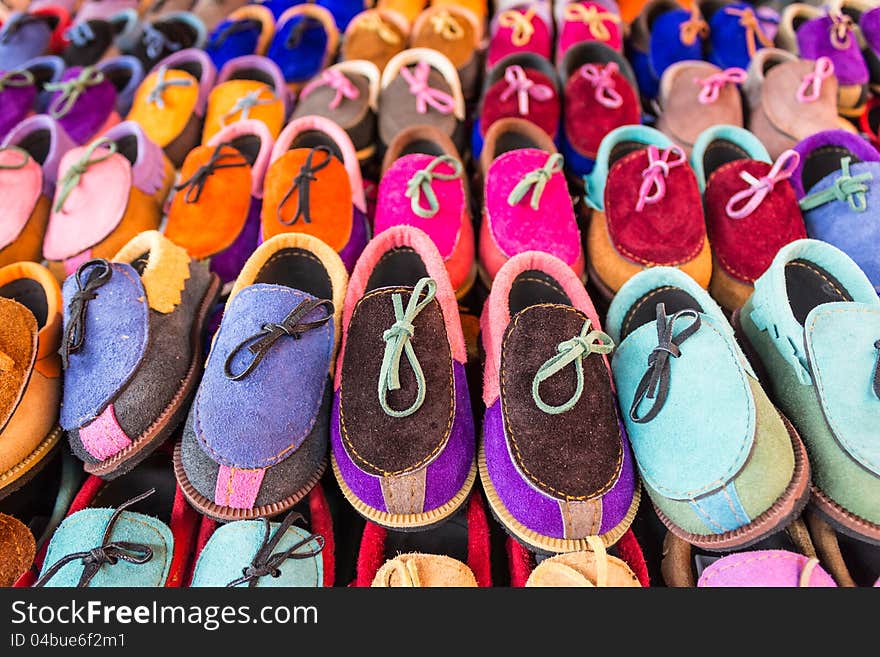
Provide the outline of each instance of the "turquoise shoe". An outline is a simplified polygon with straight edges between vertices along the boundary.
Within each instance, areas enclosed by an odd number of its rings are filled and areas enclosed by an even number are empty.
[[[769,401],[756,376],[736,342],[734,332],[718,305],[701,286],[679,269],[658,266],[636,274],[619,290],[610,307],[605,328],[618,346],[611,363],[620,405],[642,479],[660,518],[672,532],[689,543],[705,549],[720,551],[746,547],[783,528],[803,510],[809,494],[809,467],[806,452],[794,429]]]
[[[755,291],[736,317],[743,333],[764,368],[775,399],[800,432],[808,448],[814,477],[812,503],[840,532],[880,545],[880,436],[876,430],[880,419],[880,300],[867,276],[847,254],[825,242],[806,239],[791,243],[779,251],[768,271],[755,282]]]

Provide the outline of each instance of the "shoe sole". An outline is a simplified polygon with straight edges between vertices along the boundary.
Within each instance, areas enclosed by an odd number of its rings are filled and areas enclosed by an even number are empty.
[[[399,531],[420,530],[428,529],[441,524],[454,514],[466,501],[476,480],[477,464],[472,463],[463,486],[448,502],[430,511],[414,514],[397,514],[379,511],[361,501],[347,485],[342,476],[335,458],[331,455],[332,468],[337,482],[345,497],[360,515],[376,524],[388,529]]]
[[[277,502],[248,509],[235,508],[216,504],[196,490],[188,478],[182,462],[182,442],[178,441],[174,448],[173,459],[174,474],[180,487],[190,504],[202,514],[220,522],[228,522],[240,520],[250,520],[266,517],[273,517],[285,512],[292,508],[312,490],[321,478],[327,467],[327,457],[323,458],[304,486],[291,495]]]
[[[215,274],[211,274],[211,281],[201,303],[191,336],[192,360],[184,380],[169,404],[154,422],[136,439],[127,447],[105,460],[95,463],[87,463],[83,466],[86,472],[110,480],[127,473],[157,449],[181,421],[187,402],[194,391],[198,379],[197,375],[202,358],[202,333],[208,317],[219,295],[220,279]]]
[[[481,443],[478,457],[480,476],[489,506],[493,514],[508,534],[532,551],[544,554],[554,554],[578,551],[591,551],[592,547],[586,539],[564,539],[543,535],[528,528],[519,522],[506,507],[500,498],[489,476],[485,456],[484,447]],[[613,546],[629,528],[634,520],[641,498],[641,484],[637,481],[630,507],[621,522],[604,533],[599,535],[606,547]]]
[[[56,425],[31,453],[18,463],[8,470],[0,475],[0,500],[19,489],[26,484],[42,470],[49,461],[59,443],[63,433],[61,427]]]

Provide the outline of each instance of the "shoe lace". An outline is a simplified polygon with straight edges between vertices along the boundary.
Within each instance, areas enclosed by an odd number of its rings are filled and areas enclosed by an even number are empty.
[[[208,180],[217,170],[224,169],[246,167],[248,163],[244,156],[228,142],[224,142],[217,145],[206,163],[202,165],[186,180],[174,186],[175,191],[187,190],[184,195],[184,201],[189,204],[198,202]]]
[[[398,45],[402,42],[400,36],[385,23],[380,15],[376,13],[365,13],[357,21],[357,28],[375,32],[381,40],[390,45]]]
[[[271,534],[271,525],[268,518],[263,518],[264,526],[264,536],[260,547],[253,558],[250,565],[242,569],[242,576],[228,583],[226,587],[234,587],[247,583],[248,587],[255,587],[261,577],[268,575],[278,578],[281,574],[281,566],[289,559],[298,560],[316,557],[323,551],[325,544],[323,536],[312,533],[289,548],[281,552],[273,552],[294,522],[305,519],[299,512],[291,512],[284,519],[275,532]],[[317,543],[317,547],[306,551],[299,551],[313,542]]]
[[[334,156],[327,146],[317,146],[310,151],[299,171],[293,180],[292,184],[283,197],[276,210],[276,216],[279,222],[285,225],[294,225],[301,216],[306,224],[312,223],[311,214],[310,193],[311,183],[317,182],[318,178],[315,174],[327,167]],[[297,195],[297,203],[296,212],[290,220],[284,219],[282,213],[283,208],[295,191]],[[316,165],[312,163],[317,152],[325,155],[324,159]]]
[[[618,24],[622,21],[617,14],[606,11],[601,11],[594,6],[586,6],[580,3],[570,3],[564,7],[564,20],[574,22],[580,22],[586,25],[592,37],[597,40],[602,41],[609,41],[611,38],[611,33],[606,24],[608,22]]]
[[[532,20],[536,13],[535,7],[531,6],[523,13],[514,9],[508,10],[500,13],[498,19],[499,26],[511,29],[511,42],[513,46],[520,47],[527,45],[530,41],[535,31]]]
[[[720,72],[709,76],[705,78],[694,78],[694,82],[702,88],[698,96],[698,100],[700,104],[711,104],[717,101],[719,97],[721,89],[728,84],[741,84],[745,82],[747,78],[747,73],[744,69],[736,67],[731,67]]]
[[[584,376],[583,361],[591,354],[610,354],[614,347],[613,340],[604,332],[597,330],[592,330],[591,319],[586,319],[578,336],[557,344],[557,354],[545,361],[538,369],[533,379],[532,386],[532,393],[533,399],[538,408],[545,413],[554,415],[564,413],[574,408],[582,395],[584,388]],[[573,363],[576,371],[576,389],[569,399],[563,403],[555,406],[545,402],[540,394],[540,384],[564,369]]]
[[[381,407],[388,416],[399,418],[410,416],[422,406],[426,395],[426,382],[424,374],[411,342],[415,331],[413,322],[422,310],[435,298],[437,286],[435,279],[424,277],[417,282],[409,298],[406,308],[403,307],[402,294],[394,293],[391,298],[396,322],[382,334],[385,347],[378,380],[378,396]],[[400,368],[401,358],[405,354],[415,376],[417,391],[416,398],[410,406],[403,410],[394,410],[387,402],[387,392],[400,389]]]
[[[31,86],[35,84],[35,79],[32,73],[27,70],[12,70],[3,73],[0,77],[0,93],[11,87],[16,87],[21,88]]]
[[[528,78],[522,66],[512,65],[505,68],[504,79],[509,85],[500,96],[500,101],[507,101],[513,94],[517,94],[518,111],[521,116],[529,116],[529,97],[533,98],[538,101],[547,101],[553,97],[553,90],[547,85],[539,84]]]
[[[109,541],[117,521],[125,509],[145,499],[155,493],[156,489],[154,488],[121,504],[112,514],[106,526],[100,546],[87,551],[78,552],[67,554],[52,565],[33,586],[39,588],[44,587],[63,567],[69,563],[80,560],[84,567],[82,574],[77,584],[78,588],[86,587],[104,565],[115,565],[119,560],[138,565],[145,564],[153,558],[153,551],[151,547],[142,543],[123,541]]]
[[[750,7],[742,8],[732,7],[728,7],[723,10],[729,15],[739,17],[739,25],[744,28],[746,35],[746,43],[749,56],[753,58],[758,48],[758,44],[764,47],[773,47],[773,41],[763,31],[754,10]]]
[[[579,75],[588,81],[594,86],[595,100],[608,109],[619,109],[623,103],[623,99],[620,93],[615,88],[614,74],[620,71],[616,62],[609,62],[604,66],[588,62],[579,68]]]
[[[158,69],[155,83],[147,98],[147,102],[156,105],[161,109],[165,108],[164,95],[165,90],[171,87],[187,87],[193,85],[193,80],[189,78],[167,80],[166,77],[168,69],[167,66],[163,66]]]
[[[104,161],[117,152],[117,144],[106,138],[102,138],[95,141],[86,149],[81,158],[67,168],[58,183],[60,189],[54,207],[54,212],[63,212],[65,203],[73,189],[79,184],[82,176],[94,165]],[[105,151],[96,156],[95,152],[100,148],[105,148]]]
[[[681,345],[701,328],[701,318],[697,311],[692,309],[680,310],[667,319],[664,303],[659,303],[656,307],[656,325],[658,344],[649,354],[647,370],[637,386],[629,414],[633,421],[640,424],[649,422],[657,416],[662,409],[668,396],[671,378],[671,358],[681,357]],[[691,318],[692,322],[677,334],[673,335],[675,323],[682,318]],[[648,412],[644,416],[639,416],[639,407],[645,399],[654,400]]]
[[[739,175],[741,179],[748,183],[749,187],[733,195],[729,200],[725,208],[727,213],[731,218],[738,219],[744,218],[750,215],[757,209],[767,196],[774,189],[776,184],[790,178],[799,164],[800,158],[799,154],[793,150],[785,150],[775,162],[768,173],[760,178],[756,178],[747,171],[741,171]]]
[[[272,347],[281,337],[286,336],[298,340],[304,333],[322,326],[332,318],[334,309],[332,301],[324,299],[309,299],[301,302],[279,323],[271,323],[263,324],[259,332],[247,338],[237,345],[229,354],[224,364],[224,375],[231,380],[237,381],[242,379],[251,373],[267,354]],[[236,374],[232,370],[233,362],[237,354],[246,347],[253,357],[244,370]],[[307,316],[317,309],[325,309],[325,314],[315,319],[306,322]]]
[[[538,210],[545,187],[554,174],[563,172],[563,156],[557,152],[549,155],[544,165],[524,175],[509,194],[507,201],[510,206],[515,206],[526,196],[531,188],[530,207],[534,210]]]
[[[67,40],[71,42],[77,47],[82,47],[95,40],[96,36],[91,26],[88,22],[80,22],[70,27],[66,30],[64,35]]]
[[[820,96],[823,82],[834,75],[835,68],[831,59],[827,57],[823,56],[816,59],[813,71],[804,76],[801,84],[796,93],[797,100],[802,103],[809,103],[817,101]]]
[[[430,21],[433,31],[447,41],[458,40],[464,38],[464,30],[458,21],[452,16],[448,10],[443,9],[431,16]]]
[[[104,259],[93,259],[82,264],[77,270],[75,277],[77,288],[68,305],[68,311],[69,319],[64,331],[61,347],[59,351],[64,369],[68,368],[70,355],[78,351],[82,346],[85,340],[86,314],[89,302],[98,297],[97,290],[108,282],[112,275],[112,269],[109,262]],[[86,269],[90,269],[87,279],[83,282],[83,274]]]
[[[845,50],[849,48],[852,42],[852,36],[854,29],[854,23],[852,18],[848,15],[842,12],[839,7],[828,11],[828,16],[832,23],[829,30],[831,43],[834,48],[840,50]]]
[[[864,212],[867,208],[867,193],[869,189],[867,182],[873,180],[873,175],[870,171],[853,176],[850,172],[851,156],[846,156],[840,160],[841,166],[840,171],[841,175],[836,178],[831,186],[823,190],[805,196],[799,203],[802,210],[807,211],[827,203],[835,201],[846,201],[854,212]]]
[[[151,24],[147,24],[144,28],[142,36],[142,41],[145,47],[145,54],[151,59],[157,59],[164,51],[175,52],[183,48],[183,44],[174,41]]]
[[[228,120],[240,112],[241,113],[240,120],[248,119],[250,110],[258,106],[268,105],[273,103],[277,100],[277,96],[269,85],[262,85],[261,87],[245,94],[239,98],[229,110],[220,117],[220,122],[222,126],[226,126]],[[270,93],[270,98],[259,98],[266,93]]]
[[[431,186],[434,179],[445,181],[449,181],[461,178],[463,171],[462,163],[456,158],[450,155],[435,157],[426,167],[416,172],[408,181],[405,196],[410,199],[412,212],[421,218],[429,218],[435,216],[439,210],[439,203],[435,192]],[[446,164],[453,169],[452,173],[437,172],[436,168],[441,164]],[[427,201],[427,207],[422,206],[422,196]]]
[[[300,99],[305,99],[318,88],[325,86],[329,87],[335,91],[334,97],[327,106],[331,109],[337,109],[341,103],[343,98],[351,100],[355,100],[360,97],[360,92],[357,87],[342,71],[334,68],[330,68],[324,70],[321,74],[309,82],[302,90],[300,94]]]
[[[639,190],[639,196],[635,210],[641,212],[647,204],[654,204],[666,197],[666,181],[671,169],[685,164],[687,158],[682,149],[677,146],[668,147],[661,152],[656,146],[650,145],[647,149],[649,164],[642,172],[643,181]],[[669,162],[671,154],[676,154],[679,158]]]
[[[688,20],[681,23],[679,30],[679,38],[682,44],[689,46],[693,45],[698,37],[704,39],[709,36],[709,25],[703,18],[698,8],[695,5],[692,9],[691,14]]]
[[[102,83],[105,79],[105,74],[93,66],[82,68],[77,77],[66,81],[46,83],[43,88],[48,92],[62,92],[53,99],[49,107],[49,114],[56,119],[60,119],[71,111],[82,94],[89,88]]]
[[[455,110],[455,100],[451,95],[441,90],[430,87],[428,81],[431,68],[427,61],[419,61],[412,69],[405,67],[400,68],[400,74],[408,84],[410,93],[414,95],[416,100],[416,109],[419,114],[425,114],[429,105],[442,114],[448,115]]]

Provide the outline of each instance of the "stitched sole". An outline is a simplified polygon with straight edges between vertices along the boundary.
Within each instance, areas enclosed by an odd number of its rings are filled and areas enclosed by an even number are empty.
[[[850,512],[835,502],[826,494],[814,485],[812,489],[811,506],[837,530],[846,535],[861,541],[880,546],[880,525],[868,521]]]
[[[191,505],[201,513],[215,520],[222,522],[257,519],[263,517],[272,517],[288,511],[307,495],[316,485],[327,468],[327,457],[322,459],[305,485],[291,495],[277,502],[248,509],[242,509],[219,505],[204,496],[195,488],[187,477],[181,458],[182,443],[178,441],[174,448],[173,459],[174,474],[185,496]]]
[[[713,551],[728,551],[747,547],[782,529],[799,516],[809,500],[810,492],[810,469],[806,449],[793,426],[785,416],[777,411],[788,431],[794,453],[795,463],[793,476],[787,487],[771,507],[746,526],[720,534],[706,535],[690,533],[677,526],[654,504],[655,510],[658,516],[671,532],[694,546]]]
[[[480,475],[486,497],[493,514],[499,522],[512,537],[532,551],[549,554],[579,551],[592,551],[587,539],[562,539],[543,535],[528,528],[519,522],[508,510],[500,498],[489,476],[486,463],[484,446],[481,442],[478,456]],[[604,533],[599,535],[606,547],[614,545],[632,524],[639,506],[641,495],[641,484],[637,482],[630,507],[621,522]]]
[[[202,358],[202,330],[219,294],[220,280],[215,274],[211,274],[211,282],[200,305],[198,317],[194,324],[191,338],[192,360],[183,382],[169,404],[154,422],[136,439],[127,447],[109,458],[97,463],[87,463],[83,466],[86,472],[107,479],[113,479],[128,472],[158,448],[181,421],[189,399],[194,391],[199,377],[197,376]]]
[[[31,453],[21,461],[5,472],[0,475],[0,500],[23,486],[39,473],[49,460],[60,440],[63,432],[60,426],[56,425]]]
[[[332,468],[337,481],[345,497],[360,515],[377,524],[388,529],[403,531],[415,529],[426,529],[444,522],[459,509],[468,497],[475,481],[477,468],[476,463],[472,464],[462,488],[445,504],[430,511],[416,514],[394,514],[377,510],[361,501],[347,485],[340,472],[335,457],[331,456]]]

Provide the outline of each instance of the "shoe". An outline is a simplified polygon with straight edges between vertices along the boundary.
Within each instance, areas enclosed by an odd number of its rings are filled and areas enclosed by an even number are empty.
[[[366,202],[358,159],[353,145],[345,132],[331,120],[316,116],[307,116],[291,121],[276,140],[265,180],[261,224],[261,237],[264,241],[280,233],[301,232],[316,236],[336,251],[350,272],[368,240]]]
[[[636,575],[624,561],[607,553],[603,541],[597,537],[590,537],[592,550],[559,554],[544,560],[533,570],[525,584],[525,587],[640,587],[641,585]]]
[[[713,271],[709,290],[712,297],[729,313],[742,306],[753,290],[754,281],[769,267],[778,250],[790,242],[806,237],[804,222],[794,190],[789,181],[801,157],[794,151],[786,151],[774,164],[758,139],[744,129],[726,125],[718,125],[707,130],[697,138],[691,160],[702,193],[708,236],[713,255]]]
[[[67,515],[46,546],[37,553],[38,578],[34,571],[18,581],[17,586],[98,588],[111,587],[181,587],[183,583],[198,529],[198,516],[187,505],[170,472],[168,456],[160,453],[152,456],[126,477],[107,482],[93,476],[87,479],[73,501]]]
[[[324,8],[314,4],[305,3],[292,6],[277,18],[275,33],[266,53],[280,68],[287,83],[292,91],[296,91],[306,82],[332,63],[336,56],[339,44],[339,33],[332,15]]]
[[[743,103],[738,86],[747,80],[747,72],[740,68],[730,68],[723,70],[711,63],[699,61],[685,61],[676,63],[666,69],[661,80],[657,102],[658,119],[655,127],[666,135],[690,157],[694,144],[700,135],[714,126],[730,126],[742,128],[744,123]]]
[[[550,63],[531,53],[510,56],[500,61],[487,75],[481,97],[478,117],[474,122],[472,134],[472,150],[475,157],[479,157],[488,131],[495,122],[504,118],[519,118],[529,120],[554,140],[558,137],[562,110],[561,85],[556,71]]]
[[[376,234],[397,225],[416,226],[431,237],[444,260],[456,297],[460,299],[471,289],[477,275],[477,267],[474,255],[473,223],[470,212],[469,190],[461,157],[449,138],[432,126],[414,126],[401,131],[388,148],[382,166],[374,224]]]
[[[304,86],[299,95],[297,104],[291,118],[296,119],[306,116],[322,116],[335,122],[346,131],[356,149],[359,162],[364,163],[376,154],[378,101],[380,84],[380,72],[373,63],[367,60],[347,60],[334,65],[326,69]]]
[[[0,499],[18,489],[33,477],[48,461],[61,437],[58,416],[61,399],[61,372],[58,351],[61,335],[61,294],[56,280],[43,266],[31,262],[22,262],[0,267],[0,311],[5,329],[0,348],[4,367],[0,400]]]
[[[84,0],[75,4],[79,5],[73,17],[76,22],[86,22],[95,19],[106,20],[115,15],[129,11],[133,11],[137,14],[140,14],[140,0]]]
[[[202,135],[202,144],[207,143],[221,130],[239,120],[252,118],[264,123],[272,137],[276,139],[284,124],[293,101],[278,65],[265,57],[254,55],[246,55],[227,62],[217,75],[214,87],[208,96],[207,109]]]
[[[137,12],[129,9],[105,18],[94,18],[87,20],[78,20],[65,30],[64,35],[69,44],[59,53],[67,66],[91,66],[106,58],[120,56],[118,43],[135,38],[140,30]]]
[[[383,527],[407,531],[431,527],[450,517],[466,500],[476,477],[474,425],[465,373],[466,351],[456,300],[442,257],[428,235],[411,226],[395,226],[374,237],[362,254],[350,280],[343,313],[342,344],[336,374],[331,438],[333,471],[345,497],[362,516]],[[384,357],[371,346],[384,341]],[[401,362],[405,351],[407,364]],[[400,326],[412,327],[400,332]]]
[[[317,238],[299,233],[274,236],[261,245],[246,263],[231,292],[194,401],[175,452],[175,474],[186,497],[199,512],[221,522],[273,516],[289,510],[313,488],[325,469],[332,396],[331,375],[334,365],[347,276],[339,256]],[[298,388],[298,403],[289,405],[281,391],[285,372]]]
[[[761,48],[773,47],[774,43],[771,37],[766,34],[754,6],[749,3],[726,0],[696,0],[694,6],[706,22],[709,30],[708,47],[708,61],[723,70],[730,68],[746,69],[751,61]]]
[[[752,587],[771,588],[782,587],[786,588],[799,587],[837,587],[833,579],[821,566],[818,559],[782,550],[760,550],[728,555],[711,564],[704,570],[697,583],[697,587]]]
[[[638,90],[633,71],[624,57],[604,44],[592,42],[573,45],[567,50],[560,67],[560,78],[564,81],[561,149],[569,170],[578,176],[587,175],[593,168],[602,139],[616,127],[641,123],[641,109]]]
[[[815,133],[839,127],[837,115],[837,79],[834,73],[834,66],[830,59],[824,58],[814,61],[801,60],[790,53],[774,48],[764,48],[753,58],[748,70],[748,77],[742,88],[748,104],[748,129],[763,142],[772,158],[777,158],[786,150],[793,148],[797,142]]]
[[[642,96],[646,101],[657,97],[661,77],[669,66],[680,61],[702,60],[704,46],[709,36],[709,26],[695,7],[689,12],[674,0],[651,0],[644,5],[640,14],[631,24],[627,50]]]
[[[793,173],[792,181],[805,221],[808,236],[831,244],[842,250],[855,261],[876,288],[880,292],[880,259],[874,246],[880,238],[880,222],[874,219],[869,205],[876,194],[875,189],[880,180],[880,153],[860,137],[841,130],[831,130],[814,134],[801,142],[794,148],[800,157],[800,163]]]
[[[697,180],[682,149],[657,130],[643,126],[624,126],[611,132],[602,141],[594,170],[585,178],[587,191],[586,201],[592,209],[587,241],[590,277],[603,296],[610,299],[625,282],[642,270],[658,266],[678,266],[705,288],[709,285],[712,269],[712,260]]]
[[[46,84],[59,82],[66,68],[64,61],[58,55],[44,55],[28,61],[21,68],[30,72],[33,77],[38,92],[36,97],[35,104],[32,108],[37,114],[45,114],[53,93],[44,89]]]
[[[274,143],[267,127],[257,119],[242,119],[225,127],[203,146],[193,149],[184,162],[167,214],[165,236],[176,244],[185,248],[192,259],[209,261],[211,271],[217,274],[224,285],[232,283],[258,245],[264,179]]]
[[[188,49],[176,52],[165,59],[144,79],[137,92],[127,118],[140,124],[148,137],[162,148],[175,167],[180,167],[189,151],[197,145],[201,137],[208,96],[214,85],[216,71],[209,57],[202,50]]]
[[[44,89],[53,93],[46,112],[54,119],[58,121],[68,135],[78,144],[84,144],[122,120],[115,109],[116,99],[116,89],[112,82],[95,66],[68,68],[58,82],[44,85]]]
[[[464,6],[454,3],[440,5],[433,4],[420,13],[413,23],[409,43],[411,48],[420,48],[431,49],[441,53],[455,66],[465,98],[473,98],[477,92],[481,69],[481,45],[484,37],[483,26],[478,17]]]
[[[248,0],[195,0],[189,9],[192,13],[202,21],[208,31],[212,30],[229,15],[238,9],[248,4]]]
[[[837,584],[842,587],[880,587],[880,555],[875,545],[835,530],[827,520],[813,510],[808,510],[805,514],[806,523],[809,528],[809,534],[815,544],[815,552],[823,565],[833,577]]]
[[[43,245],[43,255],[50,270],[61,281],[74,273],[84,262],[97,258],[109,259],[132,238],[143,231],[158,229],[162,214],[162,204],[173,177],[173,169],[158,147],[147,138],[137,125],[127,122],[88,145],[71,149],[61,160],[58,182]],[[95,205],[95,198],[104,198],[104,203]]]
[[[609,366],[604,356],[614,348],[608,336],[601,332],[598,316],[580,280],[563,261],[537,250],[514,255],[497,273],[481,319],[485,361],[483,399],[486,406],[479,463],[481,479],[490,507],[507,532],[530,549],[548,554],[590,549],[592,536],[609,545],[613,545],[630,526],[641,498],[628,443],[619,423]]]
[[[144,71],[140,60],[131,56],[122,55],[100,62],[97,67],[104,77],[112,83],[116,91],[116,100],[115,107],[117,114],[121,117],[127,115],[131,108],[136,93],[144,77]]]
[[[207,32],[205,27],[198,18],[189,12],[171,12],[142,23],[140,35],[121,47],[121,53],[136,56],[142,63],[145,70],[151,70],[164,59],[188,49],[202,49],[206,43]]]
[[[4,110],[0,114],[0,141],[4,138],[13,128],[32,112],[37,98],[39,88],[33,74],[24,68],[3,72],[0,76],[0,101]]]
[[[426,6],[426,0],[378,0],[375,4],[377,9],[387,12],[392,12],[398,15],[411,24]]]
[[[795,430],[771,403],[736,341],[731,325],[707,292],[684,272],[670,267],[653,267],[634,276],[620,290],[609,307],[606,327],[616,346],[612,364],[617,393],[642,480],[661,521],[674,535],[699,548],[719,552],[745,548],[784,528],[799,515],[809,496],[810,469],[806,451]]]
[[[130,240],[111,260],[99,258],[85,261],[65,283],[62,289],[66,308],[61,354],[64,367],[64,397],[60,419],[74,453],[84,462],[86,471],[109,480],[126,473],[162,444],[181,420],[200,373],[202,330],[219,291],[219,281],[204,264],[192,261],[185,251],[154,231],[147,231]],[[119,338],[119,330],[125,330],[125,340]]]
[[[467,504],[441,525],[424,531],[396,531],[387,529],[369,521],[365,522],[358,549],[355,580],[350,586],[387,588],[408,587],[491,587],[493,580],[491,535],[484,503],[480,494],[475,491],[469,496]]]
[[[0,223],[4,228],[0,244],[0,267],[23,261],[39,262],[43,260],[42,247],[54,196],[59,164],[63,155],[76,146],[56,121],[46,115],[35,115],[18,124],[6,138],[0,151],[0,161],[8,165],[0,170],[0,195],[8,200],[0,210]]]
[[[0,587],[11,587],[31,566],[36,553],[36,545],[34,536],[26,525],[14,517],[0,512]]]
[[[479,242],[480,274],[488,288],[500,268],[510,257],[525,251],[538,250],[557,256],[572,268],[578,276],[584,276],[584,258],[579,230],[563,170],[563,159],[546,133],[531,122],[516,118],[497,120],[488,131],[480,160],[482,178],[483,208]]]
[[[259,520],[240,520],[219,526],[198,554],[190,587],[321,587],[324,579],[322,552],[324,548],[324,538],[293,524],[303,520],[302,514],[291,511],[282,522],[271,522],[265,517]]]
[[[275,28],[274,18],[270,10],[259,5],[247,5],[235,10],[212,30],[204,48],[219,71],[228,61],[248,55],[264,56],[274,36]]]
[[[525,53],[533,53],[550,62],[553,56],[553,25],[550,4],[542,0],[515,3],[504,10],[497,10],[490,24],[489,31],[490,35],[486,58],[486,67],[488,71],[496,66],[498,62],[510,55]]]
[[[416,48],[403,51],[391,59],[382,72],[379,101],[378,130],[381,142],[387,147],[400,131],[412,125],[423,124],[435,126],[449,136],[460,151],[464,144],[465,104],[460,82],[454,65],[441,53],[430,49]]]
[[[614,0],[575,0],[565,3],[561,2],[556,4],[554,9],[556,28],[556,43],[555,62],[561,62],[569,48],[577,44],[588,42],[596,42],[601,43],[618,52],[623,51],[623,24],[617,4]]]
[[[29,60],[53,51],[53,39],[59,30],[63,32],[69,22],[66,11],[60,8],[54,8],[50,11],[30,13],[24,12],[12,12],[0,28],[0,59],[3,63],[3,70],[10,71],[19,68]]]
[[[770,268],[755,282],[755,292],[737,315],[743,334],[764,368],[778,404],[795,425],[809,448],[813,473],[812,504],[837,529],[876,545],[880,544],[880,472],[873,458],[873,434],[868,420],[880,407],[880,378],[877,374],[878,348],[877,332],[880,327],[880,300],[874,287],[855,261],[834,246],[817,240],[799,240],[781,249]],[[830,345],[846,344],[847,358],[841,361]],[[835,339],[821,339],[826,333]]]
[[[410,28],[409,22],[397,12],[378,8],[366,10],[355,16],[346,29],[342,40],[341,57],[342,61],[365,60],[372,62],[381,72],[392,58],[406,48],[409,40]]]
[[[865,45],[861,31],[848,14],[831,8],[822,9],[802,3],[794,3],[786,6],[782,13],[779,31],[776,41],[778,46],[804,59],[815,60],[826,58],[831,61],[838,83],[838,110],[842,115],[855,118],[861,113],[868,98],[869,70],[862,52]]]

